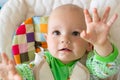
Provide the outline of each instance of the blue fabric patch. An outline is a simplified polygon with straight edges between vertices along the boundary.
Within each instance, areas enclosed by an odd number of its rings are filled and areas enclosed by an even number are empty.
[[[33,17],[34,24],[40,24],[40,17],[36,16]]]

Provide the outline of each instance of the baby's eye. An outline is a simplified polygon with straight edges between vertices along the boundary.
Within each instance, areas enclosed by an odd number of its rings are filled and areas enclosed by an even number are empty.
[[[60,35],[60,31],[53,31],[53,35]]]
[[[71,34],[74,36],[80,36],[80,32],[76,31],[75,31]]]

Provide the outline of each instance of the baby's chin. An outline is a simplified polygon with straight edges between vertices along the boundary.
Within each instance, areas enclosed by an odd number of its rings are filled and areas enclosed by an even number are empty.
[[[65,64],[69,63],[78,59],[79,58],[75,58],[71,57],[73,58],[66,56],[57,56],[56,58],[60,60],[61,62]]]
[[[66,59],[68,60],[63,59],[59,59],[63,64],[67,64],[72,62],[76,60],[70,60]]]

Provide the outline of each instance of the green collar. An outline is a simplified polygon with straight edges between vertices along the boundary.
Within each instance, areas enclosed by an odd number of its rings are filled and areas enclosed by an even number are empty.
[[[55,79],[56,80],[67,80],[71,74],[75,64],[78,60],[71,62],[67,64],[62,63],[61,61],[53,57],[49,52],[45,52],[46,59],[48,63],[50,66],[52,72]]]

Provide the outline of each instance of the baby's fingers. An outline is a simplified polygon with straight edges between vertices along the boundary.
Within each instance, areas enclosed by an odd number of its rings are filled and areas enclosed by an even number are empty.
[[[96,8],[94,8],[93,11],[93,22],[97,22],[100,21],[100,16],[99,18],[98,12]]]
[[[2,63],[7,65],[8,64],[8,60],[9,60],[6,54],[5,53],[1,53]]]
[[[102,20],[105,24],[107,20],[109,15],[110,9],[110,7],[107,7],[103,15]]]
[[[113,16],[107,23],[107,24],[110,28],[112,25],[116,20],[118,16],[116,13],[114,16],[113,14]]]
[[[92,19],[90,14],[86,8],[84,11],[85,19],[86,23],[92,22]]]
[[[9,73],[13,75],[17,73],[15,67],[15,65],[12,59],[11,61],[10,59],[9,64],[9,68],[8,66],[9,70],[8,68],[9,72]]]
[[[14,62],[15,61],[11,60],[9,62],[9,74],[8,72],[9,76],[9,79],[12,80],[22,80],[22,77],[18,74],[16,69],[15,66]],[[12,76],[12,77],[11,78],[11,76]]]

